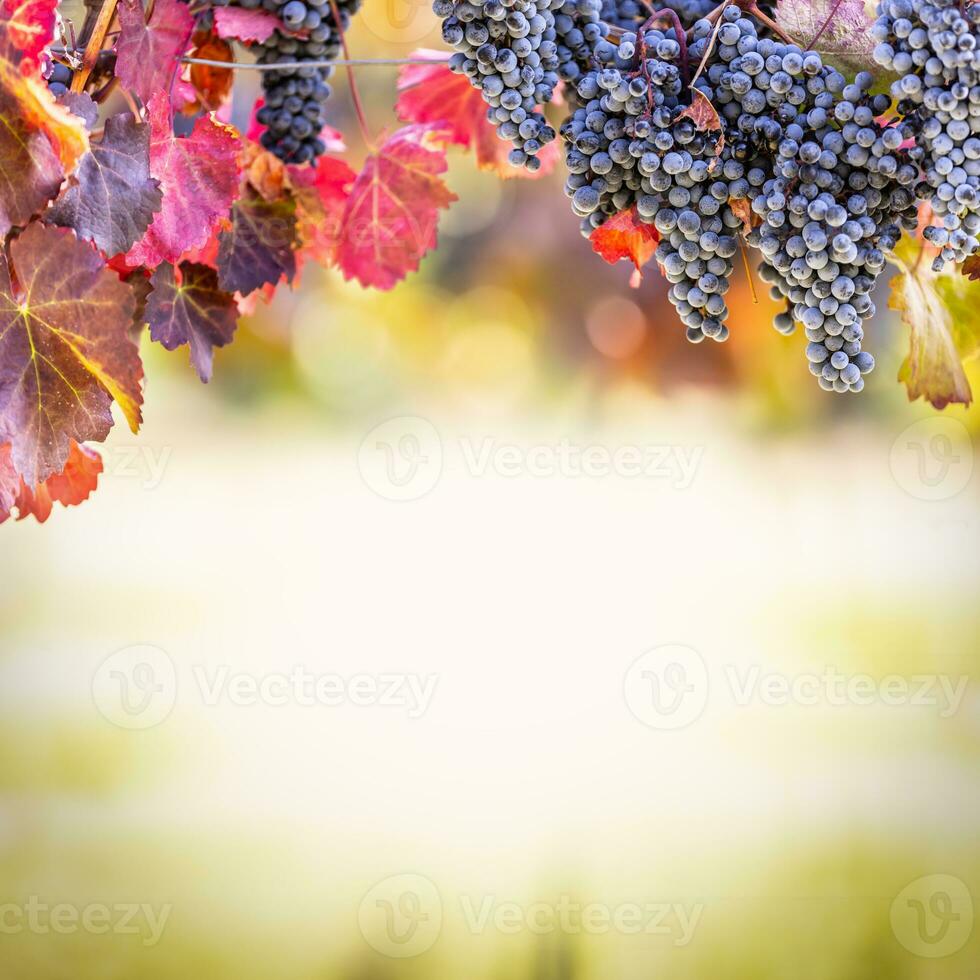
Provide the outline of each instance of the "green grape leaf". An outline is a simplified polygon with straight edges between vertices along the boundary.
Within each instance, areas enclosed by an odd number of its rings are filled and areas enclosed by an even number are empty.
[[[980,353],[980,284],[951,267],[940,273],[933,272],[931,263],[936,251],[917,237],[905,236],[890,257],[901,273],[892,279],[890,306],[901,313],[910,330],[910,350],[900,369],[899,378],[906,386],[910,400],[923,397],[939,410],[951,403],[970,405],[972,394],[962,363]]]

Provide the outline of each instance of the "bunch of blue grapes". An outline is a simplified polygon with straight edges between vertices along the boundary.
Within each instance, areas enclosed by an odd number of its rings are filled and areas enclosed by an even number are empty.
[[[340,20],[339,30],[329,0],[237,0],[242,6],[249,9],[261,8],[279,16],[287,32],[276,31],[264,44],[258,45],[258,63],[265,65],[284,65],[282,69],[264,70],[262,76],[265,104],[259,111],[257,119],[266,128],[261,137],[262,145],[285,162],[301,164],[311,162],[326,151],[320,135],[326,123],[325,106],[331,90],[327,80],[332,70],[317,63],[336,59],[341,49],[341,32],[348,29],[351,18],[360,6],[361,0],[335,0]]]
[[[878,42],[873,54],[877,62],[900,76],[890,87],[902,120],[901,133],[916,143],[909,155],[922,170],[918,196],[930,201],[936,220],[923,235],[941,250],[933,263],[938,272],[949,262],[960,262],[976,252],[980,244],[980,4],[964,5],[957,0],[880,0],[872,33]]]
[[[870,95],[872,77],[861,72],[850,85],[838,71],[824,66],[817,55],[764,38],[734,66],[755,77],[750,91],[760,85],[785,96],[779,128],[763,123],[759,132],[772,134],[771,172],[749,181],[749,197],[762,222],[746,239],[763,253],[761,276],[772,284],[774,295],[788,300],[788,312],[777,317],[776,328],[791,333],[796,323],[802,324],[809,342],[806,353],[811,371],[825,390],[862,391],[865,376],[874,366],[874,358],[862,349],[864,321],[876,312],[870,294],[885,266],[885,252],[896,244],[904,228],[915,226],[915,185],[917,170],[900,148],[904,138],[898,128],[881,126],[876,118],[888,109],[890,98]],[[731,82],[741,90],[749,83],[735,75]]]
[[[564,0],[434,0],[433,11],[441,18],[443,40],[456,50],[448,64],[452,71],[466,76],[488,104],[487,116],[501,138],[511,143],[510,164],[534,171],[540,168],[539,151],[557,135],[539,108],[552,100],[559,77],[559,47],[553,7],[564,6]]]

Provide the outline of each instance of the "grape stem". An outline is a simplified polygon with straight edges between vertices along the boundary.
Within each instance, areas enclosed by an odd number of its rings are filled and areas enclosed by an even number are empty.
[[[186,64],[225,68],[233,70],[244,70],[263,71],[296,70],[303,68],[356,67],[400,66],[444,64],[448,63],[449,58],[439,59],[432,58],[418,59],[407,58],[401,59],[341,59],[317,61],[289,62],[281,62],[266,64],[247,62],[224,61],[189,57],[180,58],[182,63]]]
[[[373,138],[369,128],[352,66],[348,63],[347,70],[350,91],[353,104],[361,132],[369,152],[374,152]],[[345,31],[342,23],[340,11],[336,0],[329,0],[330,7],[336,30],[339,36],[344,57],[349,63],[351,59]],[[280,70],[284,66],[279,65]]]
[[[116,11],[117,0],[105,0],[99,11],[86,44],[82,61],[82,66],[74,76],[71,83],[71,92],[76,93],[82,93],[95,66]]]

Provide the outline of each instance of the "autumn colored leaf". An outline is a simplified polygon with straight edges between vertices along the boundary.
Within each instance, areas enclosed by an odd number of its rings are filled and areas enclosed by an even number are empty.
[[[122,84],[147,104],[157,94],[168,96],[179,66],[178,61],[187,49],[195,22],[186,4],[180,0],[155,0],[149,21],[146,20],[141,0],[120,0],[118,7],[120,31],[116,46],[116,75]]]
[[[8,245],[9,255],[0,255],[0,432],[12,445],[12,462],[30,487],[65,468],[71,441],[104,440],[112,426],[111,403],[116,400],[134,433],[140,425],[142,367],[137,349],[129,337],[136,302],[130,290],[104,262],[92,246],[77,239],[72,231],[33,223]]]
[[[729,208],[734,216],[741,222],[742,228],[742,233],[745,235],[749,234],[762,220],[753,212],[750,201],[746,198],[729,200]]]
[[[232,69],[220,68],[213,66],[194,64],[190,66],[189,79],[195,93],[198,105],[208,111],[215,111],[226,103],[232,92],[234,80],[234,73]],[[233,52],[228,42],[213,35],[201,32],[200,36],[195,36],[195,46],[192,53],[194,57],[214,61],[233,62]],[[216,8],[224,11],[230,8]]]
[[[201,380],[206,383],[212,377],[213,349],[231,343],[236,327],[238,313],[234,297],[219,287],[216,271],[208,266],[184,262],[177,268],[169,264],[160,265],[152,277],[153,290],[148,300],[145,314],[152,339],[171,351],[185,344],[189,344],[191,361]]]
[[[217,6],[213,10],[214,26],[219,37],[228,40],[237,40],[245,43],[266,42],[278,28],[285,34],[286,30],[279,18],[263,10],[250,10],[243,7]]]
[[[10,443],[0,446],[0,524],[8,519],[16,506],[19,521],[33,515],[39,523],[44,523],[50,515],[55,501],[67,507],[79,504],[88,498],[97,486],[99,474],[103,471],[102,459],[96,451],[71,441],[66,465],[61,472],[50,476],[31,490],[18,475],[12,463]]]
[[[445,145],[449,138],[449,129],[445,126],[409,125],[393,133],[378,150],[368,156],[353,185],[346,204],[339,233],[337,262],[346,279],[357,279],[363,286],[390,289],[409,272],[417,270],[422,257],[436,245],[438,212],[457,199],[440,177],[447,169]]]
[[[288,172],[291,193],[297,204],[297,229],[301,253],[325,265],[332,264],[335,259],[348,198],[357,175],[342,159],[325,156],[319,159],[315,167],[290,168]]]
[[[55,101],[41,81],[22,75],[10,61],[0,58],[0,238],[13,227],[23,226],[57,196],[65,178],[89,149],[88,135],[83,121]]]
[[[512,166],[507,159],[511,146],[499,137],[486,117],[487,108],[480,91],[474,87],[466,76],[453,73],[448,69],[445,53],[421,48],[412,53],[411,59],[431,59],[432,64],[403,66],[399,71],[396,111],[403,121],[419,124],[440,124],[447,127],[450,143],[475,152],[478,166],[503,178],[538,178],[553,170],[560,156],[558,141],[546,145],[539,155],[543,166],[534,174],[525,168]]]
[[[700,132],[722,131],[722,125],[719,114],[705,93],[700,89],[694,88],[691,105],[680,112],[677,118],[690,118]],[[725,145],[723,133],[719,138],[715,148],[715,156],[720,155]]]
[[[961,272],[971,280],[975,281],[980,280],[980,255],[974,254],[966,259],[961,266]]]
[[[0,4],[0,55],[16,63],[22,62],[26,66],[36,66],[42,52],[51,42],[54,30],[58,0],[3,0]]]
[[[101,141],[92,145],[91,152],[81,161],[75,179],[45,215],[45,220],[56,225],[73,228],[80,238],[91,240],[109,256],[125,252],[144,235],[156,211],[160,209],[162,197],[158,182],[149,174],[150,129],[127,112],[107,119]]]
[[[872,54],[875,44],[870,32],[875,17],[863,0],[779,0],[776,7],[776,21],[779,27],[804,50],[812,49],[818,52],[825,62],[850,73],[866,69],[873,64]]]
[[[622,259],[627,259],[633,262],[635,269],[630,284],[637,287],[642,277],[642,268],[653,255],[661,239],[654,225],[642,222],[635,207],[628,211],[620,212],[609,219],[592,232],[590,239],[594,251],[608,263],[613,264]]]
[[[890,306],[901,313],[910,330],[910,350],[900,369],[899,378],[906,385],[910,401],[922,396],[939,410],[951,403],[971,404],[972,392],[961,362],[980,353],[980,285],[953,270],[937,273],[932,270],[931,261],[934,251],[916,237],[905,236],[891,257],[902,272],[891,280]]]
[[[198,119],[190,135],[179,139],[173,133],[167,96],[160,92],[150,103],[149,110],[151,128],[150,173],[160,182],[163,193],[162,209],[156,214],[145,236],[128,253],[127,260],[131,266],[142,265],[154,268],[164,261],[176,262],[186,251],[203,246],[208,240],[217,221],[227,215],[238,193],[240,173],[238,158],[241,143],[235,132],[204,115]]]
[[[296,270],[296,204],[290,199],[271,202],[258,197],[244,197],[234,204],[231,215],[231,227],[220,234],[217,266],[219,283],[224,290],[246,295],[267,284],[275,285],[284,279],[290,282]]]

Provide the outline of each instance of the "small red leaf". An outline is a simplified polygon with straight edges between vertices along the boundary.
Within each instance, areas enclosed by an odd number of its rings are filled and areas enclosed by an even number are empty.
[[[103,470],[102,460],[97,452],[72,441],[64,469],[59,473],[52,475],[31,490],[17,474],[12,462],[10,444],[0,445],[0,524],[10,517],[12,508],[17,507],[19,521],[32,514],[39,523],[44,523],[50,515],[55,501],[67,507],[80,504],[96,489],[99,475]]]
[[[127,256],[129,266],[142,265],[154,268],[164,261],[176,262],[184,252],[203,246],[207,242],[217,221],[227,216],[231,206],[239,191],[240,167],[238,159],[240,141],[235,131],[203,116],[198,119],[191,134],[179,139],[173,134],[168,98],[161,92],[149,104],[151,129],[150,170],[153,177],[160,181],[163,197],[162,209],[156,214],[144,238],[131,249]]]
[[[187,49],[195,22],[186,3],[179,0],[155,0],[150,20],[146,20],[141,0],[119,0],[118,13],[121,28],[116,47],[116,75],[123,84],[147,104],[158,93],[169,94],[178,66],[178,60]]]
[[[353,186],[344,211],[336,260],[346,279],[356,279],[363,285],[389,290],[409,272],[417,270],[422,257],[436,245],[438,212],[457,199],[440,177],[448,168],[444,146],[449,138],[449,129],[444,126],[411,125],[398,130],[375,152],[369,155]]]
[[[961,266],[961,272],[970,279],[975,281],[980,280],[980,255],[974,254],[966,259]]]
[[[494,172],[503,178],[521,177],[534,179],[553,171],[560,155],[557,141],[547,145],[539,154],[543,166],[534,174],[525,168],[510,165],[507,159],[511,146],[499,137],[486,117],[487,106],[480,93],[466,77],[449,71],[444,53],[422,49],[412,53],[412,59],[431,59],[433,64],[405,66],[399,70],[397,112],[401,120],[421,124],[439,124],[448,127],[450,143],[474,151],[480,168]]]
[[[648,224],[639,220],[636,207],[628,211],[620,212],[605,222],[590,235],[593,250],[607,262],[613,264],[621,259],[627,259],[633,262],[636,269],[630,285],[637,285],[642,274],[641,269],[653,255],[661,238],[653,223]]]
[[[249,10],[242,7],[216,6],[213,10],[214,25],[219,37],[228,40],[236,40],[246,43],[256,42],[261,43],[269,39],[276,30],[286,33],[286,29],[279,18],[263,10]]]

